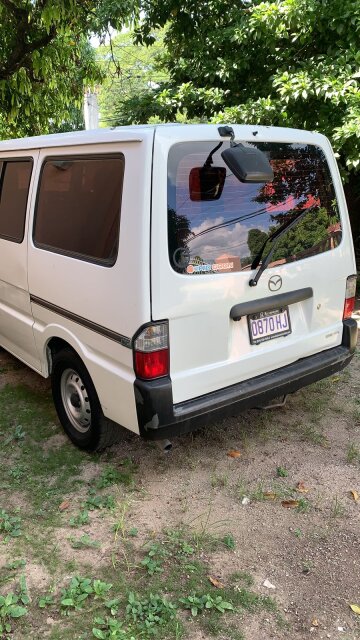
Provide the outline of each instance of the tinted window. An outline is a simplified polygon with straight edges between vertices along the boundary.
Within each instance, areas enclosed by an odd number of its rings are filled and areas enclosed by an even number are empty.
[[[1,186],[0,209],[0,237],[17,242],[22,242],[24,234],[26,211],[28,194],[32,168],[32,160],[19,161],[12,160],[0,162]]]
[[[43,165],[38,196],[34,235],[35,244],[44,248],[109,265],[114,264],[117,255],[120,213],[124,166],[124,158],[121,154],[117,156],[98,158],[68,158],[48,159]]]
[[[264,184],[239,182],[226,166],[226,179],[220,198],[209,201],[189,197],[189,177],[192,167],[203,167],[217,143],[177,143],[170,149],[168,164],[168,234],[169,256],[172,267],[178,272],[191,274],[239,271],[251,268],[251,263],[270,234],[296,217],[302,212],[306,212],[301,221],[281,238],[274,252],[270,266],[298,260],[335,248],[341,240],[341,229],[335,194],[327,162],[321,149],[312,145],[260,143],[253,144],[267,155],[274,172],[274,181]],[[219,150],[212,155],[213,167],[225,167],[220,153],[230,145],[225,141]]]

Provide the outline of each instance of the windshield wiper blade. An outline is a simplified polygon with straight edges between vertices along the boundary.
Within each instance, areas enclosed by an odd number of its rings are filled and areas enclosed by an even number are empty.
[[[255,257],[253,262],[250,268],[254,269],[258,266],[266,246],[270,241],[272,245],[270,250],[262,262],[260,267],[253,278],[249,282],[250,287],[256,286],[262,274],[266,269],[269,264],[274,251],[281,237],[292,228],[296,226],[301,219],[311,210],[309,209],[305,209],[294,219],[289,223],[279,229],[269,236],[262,246],[259,252]]]

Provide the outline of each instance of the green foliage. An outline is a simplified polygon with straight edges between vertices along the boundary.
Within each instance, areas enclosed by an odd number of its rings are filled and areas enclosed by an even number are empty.
[[[65,612],[73,609],[77,610],[82,608],[84,601],[88,599],[89,596],[93,594],[93,588],[90,579],[87,578],[73,577],[68,588],[63,588],[62,591],[61,606]]]
[[[100,495],[96,494],[96,490],[90,488],[89,494],[83,506],[85,510],[105,509],[114,510],[116,505],[113,495]]]
[[[162,565],[164,560],[168,554],[161,543],[154,543],[150,545],[150,548],[145,558],[141,561],[141,565],[146,568],[148,574],[152,576],[156,573],[162,573],[163,569]]]
[[[75,516],[70,517],[69,522],[70,526],[75,528],[80,527],[89,523],[90,521],[89,514],[87,510],[83,509]]]
[[[136,34],[138,42],[152,44],[155,29],[167,24],[162,59],[162,68],[170,77],[143,97],[130,100],[128,106],[133,121],[147,120],[157,113],[164,120],[175,120],[179,115],[188,119],[207,120],[296,127],[320,131],[329,137],[339,155],[344,174],[360,169],[360,4],[351,0],[246,0],[236,3],[225,0],[194,4],[191,0],[184,0],[180,7],[176,0],[169,0],[165,3],[156,0],[144,7],[144,13]]]
[[[109,487],[115,484],[122,484],[128,487],[133,485],[133,475],[136,469],[136,465],[132,461],[131,459],[124,459],[121,463],[123,468],[120,470],[116,469],[110,465],[104,468],[99,478],[96,482],[96,488],[101,489]]]
[[[0,634],[1,638],[5,637],[4,633],[9,634],[12,630],[11,618],[12,619],[20,618],[28,613],[26,606],[30,601],[27,590],[26,582],[24,576],[21,576],[19,594],[15,594],[12,592],[6,595],[0,595]]]
[[[3,638],[5,633],[10,633],[12,629],[11,619],[19,618],[27,614],[27,608],[18,603],[21,602],[20,596],[15,595],[15,594],[11,592],[5,596],[0,595],[0,634]]]
[[[142,597],[137,593],[130,591],[127,597],[127,602],[125,611],[126,627],[118,620],[112,617],[101,618],[97,617],[94,621],[93,636],[102,640],[112,639],[117,640],[135,640],[135,638],[148,638],[157,635],[157,630],[168,625],[173,620],[176,618],[176,605],[172,603],[162,595],[150,593],[148,596]],[[111,614],[115,615],[117,609],[112,609]],[[110,603],[104,603],[109,608]]]
[[[21,536],[21,518],[18,516],[12,516],[7,513],[4,509],[0,508],[0,533],[5,534],[4,542],[8,542],[11,537],[15,538]]]
[[[6,568],[11,570],[15,570],[26,565],[26,560],[22,559],[16,559],[12,561],[7,562],[5,566]]]
[[[129,592],[126,608],[126,618],[134,627],[144,631],[148,634],[151,633],[154,628],[163,626],[176,617],[176,606],[161,595],[150,593],[148,597],[141,597],[133,592]]]
[[[136,640],[133,635],[129,635],[128,631],[124,628],[122,623],[116,619],[109,617],[105,618],[97,617],[94,621],[94,626],[92,630],[92,633],[94,637],[100,640]]]
[[[43,609],[54,604],[54,599],[53,595],[49,594],[47,594],[45,595],[40,597],[38,601],[38,604],[39,608]]]
[[[12,433],[9,434],[5,440],[3,444],[5,446],[11,443],[15,442],[19,442],[23,441],[26,435],[26,433],[23,429],[21,425],[16,425]]]
[[[297,511],[301,513],[306,513],[310,510],[311,506],[310,502],[306,499],[306,498],[302,497],[300,499],[299,497]]]
[[[73,535],[69,538],[72,548],[76,549],[93,548],[99,548],[100,546],[100,542],[96,540],[94,540],[87,534],[83,534],[80,538],[75,538]]]
[[[121,33],[112,38],[111,44],[101,44],[96,51],[96,59],[104,75],[105,79],[100,89],[99,99],[101,122],[104,126],[126,125],[132,123],[132,110],[130,106],[132,101],[137,102],[139,96],[152,96],[153,89],[157,87],[159,82],[167,81],[168,75],[163,69],[159,68],[158,58],[163,51],[163,45],[164,31],[162,30],[154,35],[154,40],[151,47],[133,43],[133,32]],[[162,115],[160,109],[158,115]]]
[[[279,477],[286,477],[288,476],[288,472],[285,467],[279,466],[276,469],[276,475]]]
[[[348,463],[353,464],[357,462],[360,462],[360,449],[358,445],[353,442],[352,442],[348,444],[347,448],[346,459]]]
[[[192,616],[196,616],[206,610],[213,609],[223,614],[227,610],[233,610],[233,606],[230,602],[226,602],[221,596],[216,596],[214,597],[208,594],[202,595],[201,596],[193,594],[183,598],[180,598],[180,602],[183,604],[185,609],[190,609]]]
[[[85,601],[91,596],[103,599],[107,596],[109,591],[113,586],[100,580],[96,579],[92,581],[89,578],[73,577],[70,582],[69,587],[61,589],[61,606],[64,613],[68,613],[72,609],[77,610],[82,609]]]
[[[226,534],[222,539],[223,544],[229,549],[233,550],[236,548],[236,544],[234,538],[232,534]]]
[[[110,0],[37,0],[0,1],[0,137],[6,137],[44,133],[65,129],[82,128],[82,119],[79,113],[85,87],[100,82],[102,75],[96,63],[93,50],[88,41],[88,37],[95,34],[103,38],[110,26],[120,28],[137,14],[137,4],[129,0],[118,2]]]

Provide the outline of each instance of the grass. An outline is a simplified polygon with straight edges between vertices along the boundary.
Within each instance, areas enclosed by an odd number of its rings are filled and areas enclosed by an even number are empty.
[[[229,478],[228,474],[224,473],[225,474],[212,474],[211,476],[211,480],[210,480],[212,488],[222,488],[227,487],[229,482]]]
[[[52,437],[59,432],[49,394],[24,387],[8,387],[0,389],[0,457],[3,469],[0,492],[0,534],[8,560],[0,571],[0,594],[8,604],[3,623],[13,639],[42,636],[47,628],[46,620],[49,616],[55,620],[49,635],[50,640],[83,640],[90,638],[110,638],[128,640],[132,638],[185,638],[194,626],[206,632],[236,640],[242,638],[240,621],[244,611],[265,611],[275,615],[276,603],[253,592],[251,575],[238,573],[219,589],[211,581],[211,554],[216,551],[226,554],[233,554],[237,544],[231,532],[224,533],[224,522],[212,522],[210,504],[207,511],[187,525],[165,531],[139,544],[138,539],[142,532],[132,525],[129,514],[137,491],[137,465],[128,457],[117,459],[106,453],[102,456],[80,452],[64,438],[51,447]],[[28,565],[41,567],[48,579],[44,589],[32,588],[30,600],[25,604],[20,600],[26,598],[19,582]],[[228,473],[214,473],[210,481],[213,488],[226,489],[229,481]],[[90,465],[101,461],[100,470],[89,479],[83,473]],[[109,549],[107,561],[98,566],[94,554],[101,554],[104,544]],[[64,558],[64,544],[72,551],[73,557]],[[105,534],[100,532],[94,522],[102,522]]]
[[[334,519],[343,517],[345,514],[345,508],[338,496],[335,496],[332,501],[330,508],[330,517]]]
[[[347,447],[346,456],[346,461],[350,464],[355,464],[360,462],[360,447],[356,444],[354,442],[350,442]]]
[[[318,446],[327,446],[328,442],[322,431],[322,416],[337,381],[327,381],[313,386],[305,394],[290,399],[289,404],[304,405],[303,419],[289,428],[290,414],[287,410],[253,411],[231,421],[236,444],[244,455],[234,464],[226,458],[229,436],[221,424],[210,443],[219,454],[215,461],[201,458],[203,443],[209,443],[209,432],[204,431],[185,444],[186,459],[179,462],[184,473],[189,475],[202,464],[206,480],[208,503],[198,517],[191,519],[189,513],[193,498],[191,481],[180,499],[181,516],[189,522],[161,531],[145,531],[134,516],[147,488],[133,459],[116,448],[100,455],[81,452],[61,436],[49,393],[21,386],[0,388],[0,458],[2,465],[0,484],[0,552],[6,559],[0,566],[0,596],[11,594],[19,600],[8,603],[27,609],[23,615],[6,619],[11,626],[11,639],[47,637],[51,640],[89,640],[93,638],[120,640],[163,638],[186,640],[202,632],[208,637],[244,640],[244,618],[250,614],[271,620],[273,631],[286,625],[273,599],[262,595],[249,572],[239,570],[229,574],[229,567],[242,568],[242,549],[231,526],[233,515],[247,513],[237,501],[249,496],[253,515],[256,509],[275,518],[278,512],[292,519],[294,546],[307,538],[307,524],[317,512],[315,499],[296,492],[297,478],[292,477],[294,466],[282,453],[260,477],[250,472],[251,481],[246,480],[254,445],[266,449],[266,442],[291,438]],[[237,511],[229,514],[229,521],[213,521],[212,500],[221,500],[223,495]],[[23,577],[32,575],[34,567],[43,571],[43,587],[33,583],[29,589],[31,600],[25,604],[20,599],[25,596]],[[165,482],[173,464],[171,457],[159,458],[159,465],[153,470],[157,483]],[[351,441],[346,451],[347,463],[356,464],[360,461],[359,446]],[[330,515],[334,520],[343,516],[343,505],[336,497],[330,508]],[[282,500],[297,500],[298,508],[287,512],[281,505]],[[222,576],[218,558],[223,558],[224,570]],[[54,621],[51,627],[45,623],[49,617]]]

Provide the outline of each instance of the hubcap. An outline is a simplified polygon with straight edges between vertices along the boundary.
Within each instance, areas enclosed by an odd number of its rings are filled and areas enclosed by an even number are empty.
[[[89,429],[91,425],[91,409],[87,391],[81,378],[75,370],[71,369],[67,369],[62,373],[60,385],[62,402],[68,418],[75,429],[81,433],[86,433]]]

